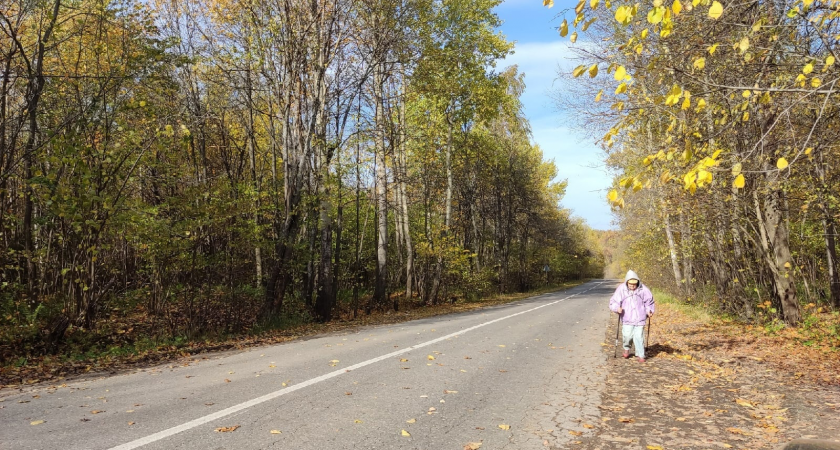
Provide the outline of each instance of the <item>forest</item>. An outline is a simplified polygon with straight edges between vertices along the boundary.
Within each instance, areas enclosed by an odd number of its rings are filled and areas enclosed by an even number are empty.
[[[456,302],[472,302],[496,293],[522,292],[571,280],[602,276],[604,264],[598,234],[560,205],[567,184],[532,139],[520,100],[526,80],[516,67],[496,67],[514,48],[498,30],[497,0],[217,0],[37,0],[11,0],[0,6],[0,264],[0,363],[20,365],[43,355],[95,355],[136,351],[160,345],[243,335],[307,323],[343,320],[361,315]]]
[[[615,177],[607,197],[617,215],[621,230],[611,238],[620,257],[608,269],[615,274],[632,266],[651,282],[695,303],[737,319],[777,329],[788,327],[820,327],[819,333],[840,344],[840,276],[837,265],[837,234],[840,149],[837,144],[840,71],[836,64],[840,35],[840,4],[837,0],[753,1],[681,0],[645,2],[582,0],[566,11],[558,32],[571,41],[579,65],[565,77],[564,86],[572,95],[560,95],[560,103],[578,112],[579,121],[594,129]]]

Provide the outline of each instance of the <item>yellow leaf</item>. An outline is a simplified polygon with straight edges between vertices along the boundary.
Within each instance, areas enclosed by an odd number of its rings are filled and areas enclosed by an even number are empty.
[[[649,32],[649,31],[646,27],[641,33],[641,38],[644,39],[646,38]]]
[[[399,362],[407,362],[410,360],[403,358],[399,360],[401,361]]]
[[[807,63],[802,70],[803,73],[807,75],[808,74],[809,74],[813,71],[814,67],[812,63]]]
[[[575,436],[580,436],[584,433],[580,431],[575,431],[571,430],[567,432],[570,433],[568,434]]]
[[[567,20],[564,19],[560,27],[559,33],[561,37],[565,37],[568,33],[568,25]]]
[[[626,92],[627,88],[627,84],[623,82],[617,88],[615,92],[616,95]]]
[[[575,32],[570,36],[570,41],[573,43],[575,43],[577,39],[579,33]]]
[[[590,6],[593,10],[597,8],[599,4],[599,0],[590,0]]]
[[[595,427],[596,426],[589,424],[586,423],[582,424],[583,427],[589,429],[594,429]]]
[[[467,443],[464,447],[464,450],[477,450],[481,447],[482,443],[480,442],[469,442],[471,443]]]
[[[714,1],[711,6],[708,13],[709,17],[713,19],[717,19],[720,18],[723,12],[723,6],[718,1]]]
[[[825,64],[826,66],[830,66],[834,64],[835,62],[835,57],[831,55],[829,55],[826,59]]]
[[[665,11],[664,7],[659,6],[654,8],[650,10],[647,16],[648,22],[654,25],[660,23],[663,19]]]
[[[732,168],[732,174],[735,176],[741,174],[742,169],[742,165],[739,161],[739,163],[734,164]]]
[[[779,158],[776,164],[778,169],[781,170],[785,169],[789,165],[788,161],[784,158]]]
[[[572,75],[576,78],[583,74],[586,70],[586,68],[584,65],[580,65],[573,70]]]
[[[503,430],[508,430],[510,429],[510,425],[505,424],[502,424],[498,425],[498,427]]]
[[[649,450],[664,450],[662,446],[656,445],[648,445],[645,447]]]
[[[409,437],[411,436],[410,433],[405,430],[401,430],[401,435],[404,437]]]
[[[597,64],[593,64],[589,69],[589,74],[590,78],[594,78],[598,73],[598,66]]]
[[[704,60],[706,59],[702,57],[697,59],[693,62],[693,67],[699,70],[700,70],[704,69],[706,60]]]
[[[407,419],[406,423],[412,424],[416,422],[416,419],[413,418],[408,420]]]
[[[227,427],[220,427],[215,429],[216,432],[232,432],[236,430],[241,426],[239,425],[233,425],[235,426]]]
[[[270,433],[273,434],[282,434],[282,432],[278,430],[271,430]]]
[[[685,110],[689,108],[690,108],[690,97],[685,97],[682,104],[681,109]]]
[[[749,98],[751,96],[751,92],[749,90],[745,90],[742,92],[742,96],[745,98]]]
[[[813,78],[811,81],[811,86],[815,88],[819,88],[821,85],[822,84],[820,79],[818,78]]]
[[[45,423],[45,420],[37,420],[36,421],[32,421],[31,420],[30,425],[39,425]]]
[[[682,5],[679,0],[674,0],[673,4],[672,5],[672,10],[675,15],[679,15],[682,10]]]
[[[431,355],[428,355],[427,358],[429,360],[435,360],[435,357]]]
[[[744,113],[741,120],[744,122],[748,121],[750,116],[750,113],[748,112],[744,112]]]
[[[754,405],[750,402],[744,399],[738,398],[737,400],[736,398],[736,403],[742,406],[750,408],[754,408]]]
[[[585,0],[580,0],[578,4],[575,8],[574,10],[576,14],[580,14],[582,11],[585,5]]]
[[[596,96],[595,99],[596,102],[599,102],[601,99],[603,92],[603,90],[600,90]]]
[[[618,194],[616,190],[614,189],[609,192],[607,197],[610,202],[614,202],[617,200],[618,196]]]
[[[719,44],[714,44],[707,49],[709,54],[712,55],[714,54]]]
[[[553,0],[544,0],[543,5],[549,8],[553,7],[554,5],[554,4]]]
[[[624,25],[629,24],[633,17],[633,9],[628,6],[621,6],[616,9],[615,17],[616,21]]]
[[[363,423],[363,421],[361,420],[356,419],[355,421],[354,419],[354,423],[359,424]]]
[[[738,45],[738,47],[741,51],[742,53],[746,51],[750,46],[750,42],[748,37],[743,37],[745,38],[742,38]]]
[[[814,148],[808,147],[810,148],[806,148],[804,152],[806,156],[807,155],[810,155],[813,149]]]
[[[697,102],[697,107],[696,109],[698,112],[702,110],[706,105],[706,104],[705,100],[701,98]]]
[[[616,70],[614,74],[614,79],[617,81],[623,81],[626,75],[627,75],[626,70],[624,66],[619,66]]]

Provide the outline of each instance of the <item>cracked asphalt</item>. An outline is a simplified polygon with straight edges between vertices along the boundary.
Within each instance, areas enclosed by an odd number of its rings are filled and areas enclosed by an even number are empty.
[[[606,303],[618,282],[597,279],[571,289],[465,313],[324,335],[279,345],[201,356],[121,375],[73,381],[61,386],[42,386],[0,395],[0,422],[5,424],[0,449],[215,449],[459,449],[480,443],[482,449],[527,449],[566,448],[600,418],[599,406],[607,377],[607,363],[601,344],[611,318]]]

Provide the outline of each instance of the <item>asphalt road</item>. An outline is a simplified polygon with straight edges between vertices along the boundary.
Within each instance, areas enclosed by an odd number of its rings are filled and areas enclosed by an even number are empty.
[[[320,336],[279,345],[195,358],[181,365],[165,365],[116,376],[72,382],[63,387],[41,387],[21,393],[0,393],[0,449],[200,449],[204,450],[285,449],[462,449],[470,443],[481,443],[481,449],[541,449],[566,446],[585,425],[581,418],[595,416],[604,384],[604,356],[600,349],[610,319],[606,305],[617,281],[596,280],[568,290],[471,312]],[[221,432],[216,429],[239,426],[234,431]]]

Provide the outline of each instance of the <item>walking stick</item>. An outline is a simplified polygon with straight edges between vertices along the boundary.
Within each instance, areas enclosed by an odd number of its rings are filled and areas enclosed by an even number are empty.
[[[621,314],[617,314],[618,317],[617,322],[616,333],[614,349],[614,359],[617,358],[617,351],[619,340],[619,334],[621,322]]]
[[[652,323],[651,316],[647,316],[647,335],[645,339],[645,354],[647,354],[647,349],[649,345],[649,339],[651,323]]]

